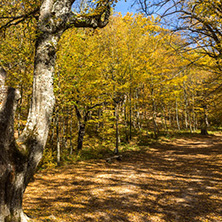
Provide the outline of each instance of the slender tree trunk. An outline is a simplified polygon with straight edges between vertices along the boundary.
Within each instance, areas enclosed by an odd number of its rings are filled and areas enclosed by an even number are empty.
[[[23,95],[23,88],[21,85],[20,90],[21,98],[18,104],[19,108],[18,109],[18,114],[17,118],[18,124],[17,130],[18,132],[18,136],[20,136],[21,132],[21,121],[20,123],[21,119],[21,115],[22,105],[22,101],[23,97],[22,99]]]
[[[69,154],[72,155],[73,154],[73,150],[72,137],[73,132],[72,131],[72,122],[73,120],[72,109],[70,109],[70,128],[69,126],[70,130],[69,134],[70,146],[70,150]]]
[[[194,118],[195,130],[196,132],[198,128],[198,120],[197,113],[194,113],[194,117],[192,118]]]
[[[85,129],[88,118],[89,113],[88,109],[84,114],[84,116],[81,115],[79,110],[76,104],[75,107],[75,108],[78,121],[78,132],[77,147],[77,151],[78,153],[81,149],[82,150],[84,135],[85,137]]]
[[[140,116],[139,103],[139,90],[137,87],[135,94],[135,106],[136,120],[136,126],[140,131],[141,129],[141,119],[140,118],[141,114]]]
[[[162,102],[162,115],[164,119],[164,123],[163,124],[166,131],[168,133],[167,119],[166,116],[166,110],[164,105]]]
[[[127,144],[129,141],[128,130],[127,115],[127,107],[126,103],[127,99],[127,96],[125,96],[125,98],[123,106],[123,114],[124,118],[125,132],[125,137]]]
[[[209,125],[207,113],[207,106],[205,105],[204,104],[203,109],[204,109],[202,121],[201,128],[201,134],[204,135],[208,135],[208,133],[207,129]]]
[[[193,130],[196,131],[197,129],[197,124],[198,126],[197,121],[197,115],[195,111],[195,101],[194,94],[192,94],[192,110],[191,117],[193,124]]]
[[[183,81],[183,87],[184,97],[184,101],[185,107],[184,114],[185,128],[188,129],[188,114],[189,116],[188,111],[188,100],[187,96],[188,98],[186,87],[185,89],[185,84]]]
[[[68,125],[66,125],[67,107],[64,107],[62,117],[62,145],[63,149],[66,149],[67,143],[67,131],[66,126]]]
[[[156,122],[156,105],[157,104],[153,103],[153,119],[154,133],[156,139],[158,137],[158,133],[159,129],[158,131],[158,126]]]
[[[189,113],[188,115],[187,105],[187,101],[185,101],[185,107],[184,114],[185,128],[188,129],[188,120],[189,116],[188,118]]]
[[[50,144],[52,148],[53,146],[53,144],[55,133],[56,117],[55,115],[54,115],[51,122],[50,131],[51,131],[50,138]]]
[[[151,89],[152,101],[152,108],[153,114],[152,112],[153,118],[152,117],[153,122],[154,132],[155,138],[157,138],[159,133],[158,124],[157,126],[156,118],[156,114],[157,110],[156,103],[154,97],[154,91],[155,90]]]
[[[168,106],[168,113],[169,125],[171,129],[172,127],[172,121],[171,114],[171,110]]]
[[[58,134],[57,136],[57,140],[56,149],[57,147],[56,151],[56,155],[57,165],[60,166],[61,160],[61,151],[60,142],[60,138]]]
[[[85,135],[85,131],[86,125],[88,120],[91,119],[91,110],[96,107],[102,105],[102,103],[101,103],[90,106],[91,107],[87,106],[85,107],[85,111],[81,114],[79,109],[77,105],[74,106],[75,108],[78,121],[78,134],[77,147],[77,151],[81,150],[83,145],[83,140]]]
[[[57,164],[60,165],[61,160],[61,156],[60,141],[60,135],[59,118],[58,109],[56,112],[56,156]]]
[[[85,126],[86,126],[84,122],[83,124],[80,120],[79,122],[78,136],[77,145],[77,151],[83,150],[82,149],[83,145],[83,141],[85,134]]]
[[[116,127],[116,145],[114,153],[117,154],[119,153],[119,116],[118,109],[118,105],[116,102],[115,113]]]
[[[177,98],[176,97],[175,106],[176,104],[175,110],[176,114],[175,112],[176,117],[177,127],[179,131],[181,130],[180,125],[179,119],[178,106]]]
[[[188,120],[190,132],[191,134],[193,132],[192,127],[191,114],[192,113],[188,113]]]

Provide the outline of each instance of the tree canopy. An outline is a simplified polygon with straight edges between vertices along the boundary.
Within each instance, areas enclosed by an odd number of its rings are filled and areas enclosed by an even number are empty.
[[[173,1],[140,1],[144,13],[120,15],[122,14],[111,15],[113,1],[77,2],[70,0],[18,1],[1,1],[2,7],[0,14],[0,55],[1,89],[0,146],[3,151],[0,157],[0,165],[3,173],[0,179],[0,188],[7,185],[7,189],[0,189],[0,220],[17,221],[29,221],[22,209],[22,200],[24,191],[40,163],[45,166],[60,164],[67,160],[74,161],[86,153],[90,156],[96,155],[103,158],[107,153],[118,153],[120,148],[133,141],[142,143],[144,139],[157,139],[162,135],[168,136],[172,133],[185,131],[207,134],[209,129],[220,129],[222,120],[220,99],[222,82],[221,69],[221,3],[217,1],[187,1],[183,0]],[[172,20],[171,26],[162,23],[166,17]],[[158,16],[149,13],[159,12]],[[20,94],[13,88],[20,89]],[[6,83],[9,87],[4,85],[6,74]],[[15,112],[17,102],[19,107]]]

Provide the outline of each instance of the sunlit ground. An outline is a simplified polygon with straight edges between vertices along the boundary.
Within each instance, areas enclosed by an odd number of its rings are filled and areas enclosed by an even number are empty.
[[[87,161],[51,170],[39,172],[35,177],[35,181],[30,184],[27,189],[24,200],[24,207],[27,214],[36,221],[110,221],[115,222],[120,221],[129,222],[156,222],[169,221],[188,222],[213,221],[217,222],[222,221],[222,134],[217,136],[197,137],[181,139],[177,139],[170,143],[151,145],[148,147],[142,147],[141,151],[136,151],[126,152],[123,156],[122,161],[116,161],[107,164],[105,160]]]

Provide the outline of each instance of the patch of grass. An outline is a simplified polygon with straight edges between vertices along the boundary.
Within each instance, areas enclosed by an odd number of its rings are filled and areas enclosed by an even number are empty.
[[[93,146],[84,147],[77,155],[77,160],[84,160],[97,159],[101,159],[106,157],[110,155],[113,151],[109,148],[107,146],[97,145],[91,145]]]
[[[142,148],[136,144],[132,143],[131,144],[127,144],[123,146],[121,146],[119,150],[120,152],[120,153],[128,151],[138,151]]]
[[[180,138],[186,138],[190,139],[195,138],[201,138],[210,137],[216,134],[221,134],[222,132],[219,130],[215,131],[215,130],[208,131],[209,135],[205,136],[201,135],[199,130],[191,134],[189,130],[177,131],[169,130],[168,132],[160,131],[158,136],[156,139],[153,133],[148,132],[144,130],[139,133],[133,135],[133,140],[128,143],[126,141],[122,140],[119,146],[119,153],[132,152],[143,152],[144,148],[154,145],[165,144],[173,141]],[[115,146],[115,138],[107,140],[103,140],[100,138],[92,138],[86,137],[84,143],[83,149],[81,151],[77,152],[74,150],[72,155],[69,154],[69,149],[62,148],[61,161],[61,165],[67,165],[71,163],[75,163],[80,161],[98,159],[104,159],[113,155],[113,153]],[[56,159],[56,151],[52,151],[51,149],[46,149],[42,160],[39,166],[39,169],[43,169],[54,168],[57,166]]]

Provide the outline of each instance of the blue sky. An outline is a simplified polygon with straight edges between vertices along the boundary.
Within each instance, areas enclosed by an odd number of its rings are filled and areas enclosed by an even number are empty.
[[[128,1],[123,0],[119,0],[116,4],[115,8],[115,12],[120,12],[123,14],[121,15],[125,15],[127,12],[131,12],[135,13],[136,12],[135,7],[131,8],[131,4],[134,2],[131,0],[126,0]]]

